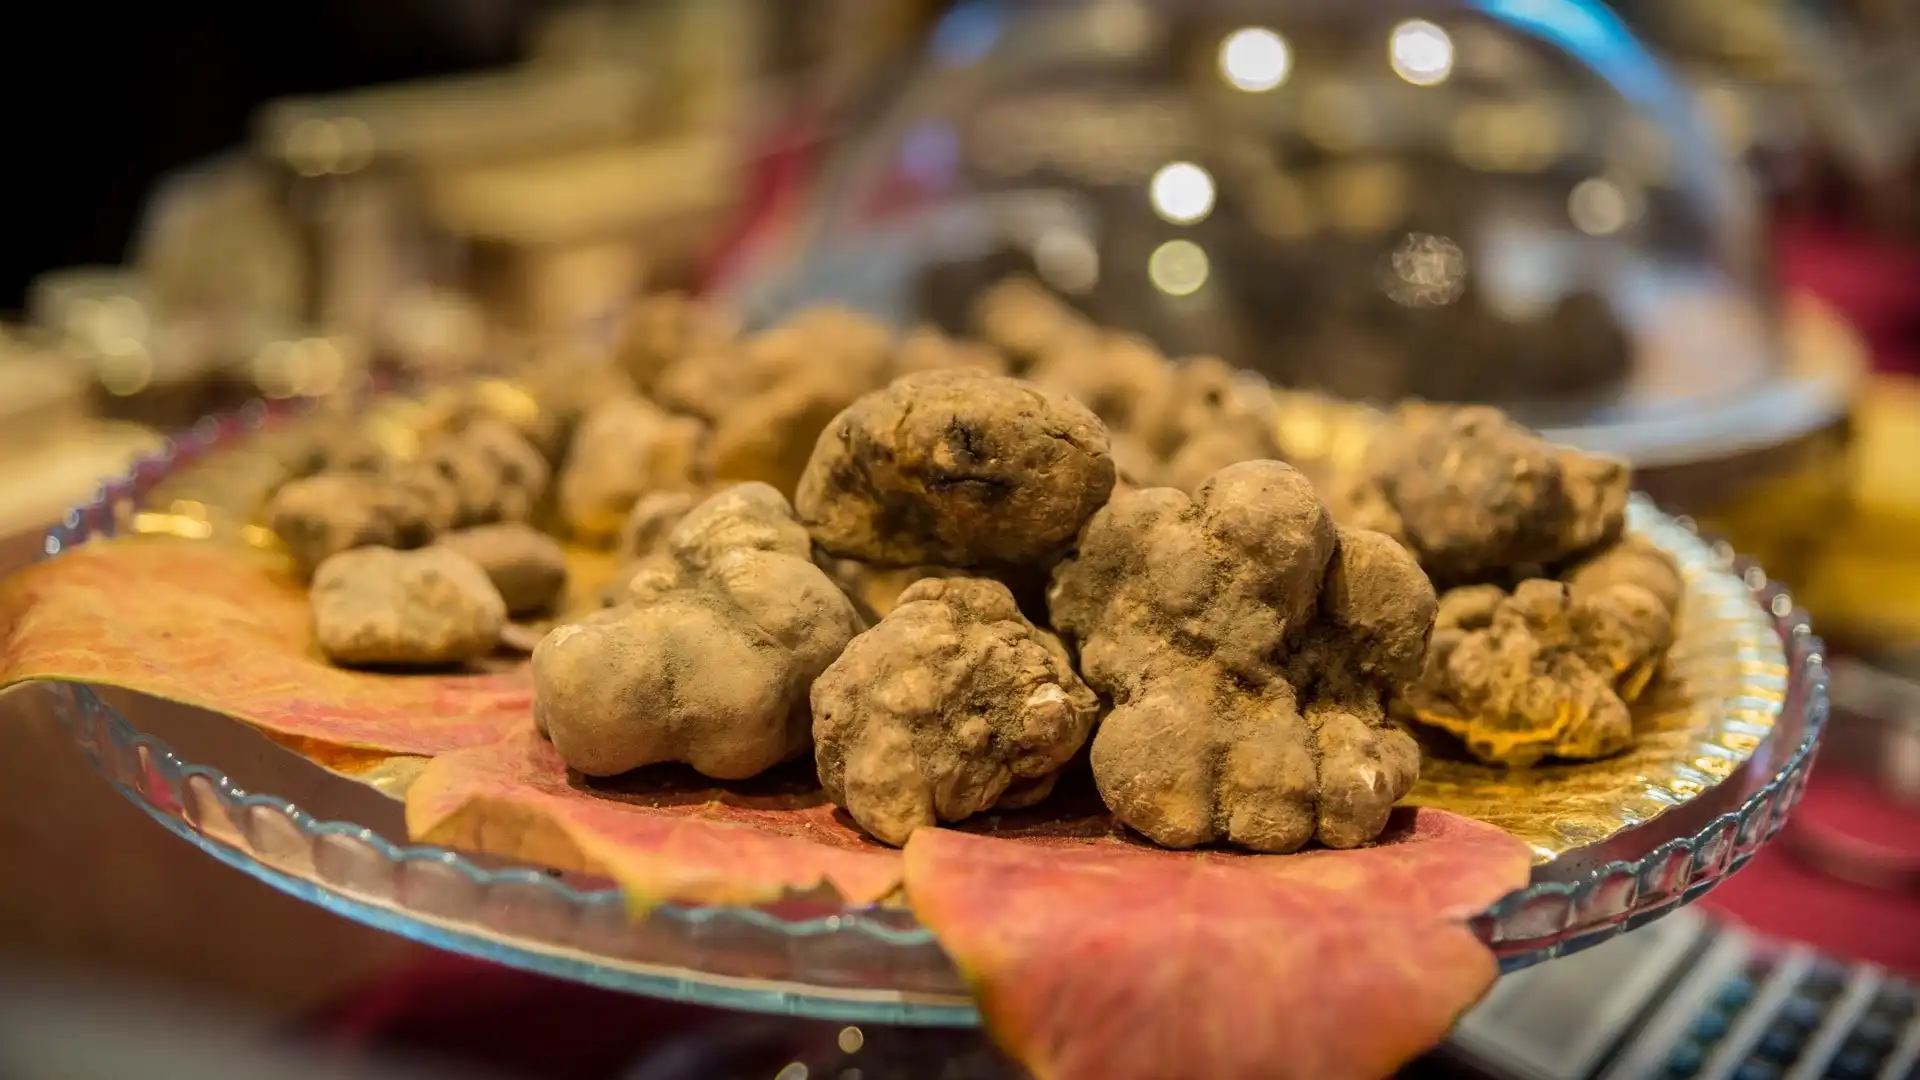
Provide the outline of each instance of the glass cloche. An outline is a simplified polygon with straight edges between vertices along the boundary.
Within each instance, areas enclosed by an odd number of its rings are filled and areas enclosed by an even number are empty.
[[[1759,258],[1757,215],[1749,188],[1680,86],[1602,3],[1581,0],[969,0],[941,22],[915,75],[839,144],[784,255],[729,282],[749,318],[765,320],[809,302],[847,302],[907,326],[928,320],[958,332],[980,290],[1013,274],[1030,276],[1101,323],[1145,335],[1170,355],[1217,354],[1280,384],[1376,402],[1408,397],[1496,402],[1552,435],[1651,464],[1824,421],[1832,406],[1777,387],[1783,362]]]

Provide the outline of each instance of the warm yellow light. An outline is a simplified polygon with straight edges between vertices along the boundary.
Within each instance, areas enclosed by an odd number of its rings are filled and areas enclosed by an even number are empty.
[[[1291,69],[1290,49],[1284,38],[1272,30],[1261,27],[1247,27],[1235,31],[1223,40],[1219,53],[1219,68],[1226,82],[1238,89],[1249,92],[1261,92],[1274,89],[1286,81]]]
[[[1454,48],[1450,36],[1439,25],[1423,20],[1406,20],[1395,26],[1390,34],[1389,47],[1390,63],[1395,73],[1408,83],[1418,86],[1433,86],[1444,82],[1450,74],[1454,63]]]
[[[860,1028],[852,1026],[842,1028],[837,1037],[837,1044],[843,1053],[850,1054],[858,1052],[864,1044],[864,1035]]]
[[[1163,243],[1151,254],[1148,265],[1149,277],[1156,288],[1170,296],[1186,296],[1197,292],[1206,282],[1210,273],[1210,262],[1204,250],[1197,244],[1185,239],[1175,239]]]
[[[1212,210],[1215,199],[1215,186],[1212,176],[1203,168],[1190,162],[1179,161],[1166,164],[1155,173],[1150,183],[1150,198],[1156,211],[1163,219],[1176,224],[1192,224],[1203,220]]]

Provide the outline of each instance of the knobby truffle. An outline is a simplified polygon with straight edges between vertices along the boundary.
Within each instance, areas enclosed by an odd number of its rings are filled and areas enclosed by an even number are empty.
[[[1062,551],[1114,488],[1115,471],[1106,430],[1089,410],[1072,399],[1014,379],[964,369],[910,374],[856,401],[821,434],[798,488],[796,506],[815,540],[830,554],[883,566],[980,567],[1042,565]]]
[[[1076,556],[1055,569],[1048,599],[1053,627],[1078,646],[1082,675],[1114,704],[1092,741],[1092,766],[1102,797],[1119,820],[1163,846],[1182,848],[1222,841],[1265,852],[1292,852],[1314,839],[1337,848],[1364,844],[1384,829],[1390,808],[1415,782],[1420,758],[1411,738],[1386,720],[1385,695],[1418,672],[1437,603],[1431,585],[1404,549],[1383,534],[1336,526],[1302,473],[1283,463],[1257,460],[1215,472],[1192,496],[1167,488],[1122,492],[1086,525]]]
[[[1630,581],[1574,591],[1559,581],[1530,578],[1509,593],[1494,585],[1463,587],[1444,593],[1423,676],[1400,704],[1416,719],[1454,734],[1482,761],[1524,767],[1546,756],[1593,760],[1625,749],[1634,737],[1629,705],[1642,693],[1673,639],[1673,614],[1658,594]]]
[[[1409,547],[1437,584],[1444,586],[1514,580],[1530,569],[1551,569],[1620,537],[1632,474],[1624,462],[1552,445],[1494,408],[1404,405],[1370,446],[1357,475],[1344,488],[1340,507],[1342,521],[1391,535]]]
[[[535,718],[569,766],[587,775],[605,776],[660,762],[683,762],[716,779],[744,779],[805,752],[811,740],[808,694],[815,680],[863,627],[848,597],[810,560],[811,544],[783,496],[764,484],[730,487],[704,501],[674,527],[661,552],[642,561],[629,584],[629,603],[553,629],[534,650]]]
[[[853,641],[812,687],[813,732],[819,777],[827,795],[871,835],[892,845],[904,844],[914,828],[963,819],[991,808],[1028,806],[1050,794],[1059,771],[1083,746],[1099,709],[1097,698],[1075,673],[1059,640],[1022,617],[1009,590],[999,582],[975,578],[926,578],[905,589],[891,613]]]

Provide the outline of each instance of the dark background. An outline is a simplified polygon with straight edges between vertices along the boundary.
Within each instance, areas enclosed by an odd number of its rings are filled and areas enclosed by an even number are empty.
[[[242,143],[254,108],[273,98],[490,66],[512,58],[529,17],[546,5],[540,0],[258,0],[254,2],[100,3],[58,0],[54,3],[12,4],[0,32],[0,100],[8,117],[0,163],[6,213],[0,233],[0,312],[19,310],[29,280],[45,270],[82,263],[120,263],[154,181],[171,170]]]

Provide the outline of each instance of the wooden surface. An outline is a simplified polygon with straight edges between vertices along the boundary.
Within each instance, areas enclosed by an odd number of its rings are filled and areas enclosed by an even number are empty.
[[[422,954],[420,947],[303,904],[214,861],[165,831],[101,780],[48,714],[46,694],[30,687],[0,695],[0,968],[69,972],[149,984],[170,995],[201,997],[232,1009],[243,1022],[272,1023],[298,1015]],[[0,543],[0,574],[29,560],[40,539],[28,533]]]

